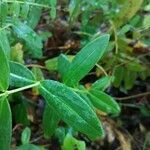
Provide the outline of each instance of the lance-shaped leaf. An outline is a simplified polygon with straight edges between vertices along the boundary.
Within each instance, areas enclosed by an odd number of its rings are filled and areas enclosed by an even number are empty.
[[[6,32],[7,31],[3,30],[1,31],[0,32],[0,46],[4,52],[5,52],[8,58],[10,57],[10,47],[9,43]]]
[[[135,81],[137,77],[137,72],[129,71],[131,70],[126,69],[124,73],[124,85],[126,90],[130,90],[134,85]]]
[[[101,126],[100,122],[92,108],[87,104],[85,100],[83,100],[80,96],[65,85],[55,81],[50,80],[46,80],[42,82],[41,81],[40,91],[41,95],[46,99],[48,105],[50,105],[59,115],[67,124],[71,126],[75,129],[87,135],[91,138],[96,138],[100,136],[103,136],[103,130]]]
[[[44,111],[42,123],[43,125],[44,134],[46,138],[47,138],[51,137],[54,133],[57,127],[58,123],[60,120],[60,118],[56,111],[51,107],[49,106],[51,105],[46,104]]]
[[[115,78],[113,84],[115,87],[119,87],[123,79],[124,74],[125,70],[123,66],[118,66],[120,67],[115,68],[114,72],[114,76]]]
[[[99,60],[101,58],[105,51],[109,41],[109,35],[104,35],[95,39],[88,44],[76,55],[74,59],[73,59],[68,71],[64,77],[64,81],[67,85],[71,86],[75,86],[86,74],[90,71]]]
[[[9,85],[9,77],[10,71],[9,66],[8,59],[5,53],[0,46],[0,91],[3,91],[7,90],[7,89]]]
[[[55,19],[56,17],[56,12],[57,0],[49,0],[51,8],[50,11],[50,15],[52,19]]]
[[[8,4],[4,2],[1,1],[0,6],[0,14],[1,12],[0,19],[1,25],[6,22],[6,19],[8,11]]]
[[[89,97],[94,106],[98,109],[109,114],[110,114],[110,113],[115,115],[119,113],[120,113],[120,108],[116,101],[110,96],[105,93],[101,91],[94,90],[90,90],[89,93]]]
[[[70,0],[69,7],[69,19],[70,23],[74,23],[74,20],[75,22],[78,16],[81,12],[80,10],[81,6],[81,1],[79,0]]]
[[[23,65],[15,62],[10,61],[10,73],[11,71],[10,76],[10,85],[16,87],[20,87],[28,85],[35,83],[35,79],[34,76],[30,70]]]
[[[40,36],[37,35],[36,32],[35,32],[28,26],[24,23],[23,23],[18,20],[14,22],[13,28],[14,32],[18,35],[18,37],[24,40],[28,49],[30,50],[29,53],[32,54],[33,57],[37,58],[41,58],[42,56],[42,41],[40,37]]]
[[[42,12],[42,7],[34,6],[35,7],[30,7],[30,9],[27,19],[27,24],[33,29],[36,27],[40,19]],[[40,0],[36,0],[36,4],[37,3],[39,4],[43,2]]]
[[[11,139],[12,129],[12,120],[10,107],[8,102],[6,98],[5,97],[1,97],[3,98],[0,98],[0,149],[3,150],[9,150],[10,148]]]
[[[69,68],[70,64],[70,62],[67,56],[63,54],[61,54],[58,58],[58,70],[62,77],[66,74]]]
[[[110,87],[111,82],[113,79],[113,77],[111,76],[106,76],[102,78],[93,83],[91,89],[97,90],[101,90],[104,91],[109,85]]]
[[[122,5],[122,9],[120,9],[120,12],[119,12],[117,17],[115,17],[115,26],[119,27],[131,19],[137,12],[141,7],[142,4],[144,0],[137,0],[139,1],[135,0],[127,0],[126,2],[125,0],[123,7]]]

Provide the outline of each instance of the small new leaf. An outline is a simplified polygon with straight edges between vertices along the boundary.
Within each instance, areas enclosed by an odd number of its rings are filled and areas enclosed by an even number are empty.
[[[90,90],[89,93],[89,97],[94,106],[98,109],[109,114],[113,114],[116,115],[120,113],[120,108],[116,101],[110,96],[105,93],[101,91],[94,90]]]

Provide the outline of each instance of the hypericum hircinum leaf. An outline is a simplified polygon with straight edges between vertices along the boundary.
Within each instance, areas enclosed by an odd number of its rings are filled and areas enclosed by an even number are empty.
[[[35,83],[35,78],[32,72],[27,68],[23,65],[12,61],[11,60],[9,64],[10,66],[10,85],[16,87],[21,87]]]
[[[0,97],[0,149],[3,150],[9,150],[10,148],[11,139],[12,131],[12,121],[11,112],[8,100],[4,97]]]
[[[9,79],[10,71],[9,67],[8,58],[6,55],[6,54],[0,46],[0,91],[4,91],[7,90],[7,89],[9,85]]]
[[[95,39],[88,44],[83,48],[81,50],[75,57],[72,61],[69,68],[67,73],[65,74],[64,79],[64,83],[65,83],[70,86],[74,86],[90,71],[103,55],[106,50],[106,49],[108,45],[109,39],[109,35],[107,34],[102,36],[101,36]]]
[[[58,111],[56,111],[51,107],[49,106],[51,105],[46,104],[43,115],[42,125],[43,125],[44,134],[45,138],[50,138],[54,133],[60,120],[60,118],[57,112]]]
[[[89,97],[93,105],[98,109],[109,114],[113,114],[116,115],[120,113],[120,108],[116,101],[110,96],[105,93],[101,91],[94,90],[90,90],[89,93]]]
[[[72,126],[75,130],[79,131],[87,135],[91,138],[95,139],[96,138],[104,135],[103,130],[101,124],[94,111],[85,100],[84,100],[76,93],[70,89],[70,88],[63,84],[55,81],[50,80],[46,80],[42,82],[41,81],[40,92],[41,94],[45,99],[48,105],[50,105],[57,112],[61,119],[65,121],[68,125]]]
[[[36,58],[41,58],[42,56],[42,40],[39,35],[35,32],[28,26],[24,23],[23,23],[18,20],[16,21],[14,21],[13,25],[13,29],[14,31],[20,39],[24,40],[26,44],[26,47],[28,48],[30,55],[31,53],[33,57]]]

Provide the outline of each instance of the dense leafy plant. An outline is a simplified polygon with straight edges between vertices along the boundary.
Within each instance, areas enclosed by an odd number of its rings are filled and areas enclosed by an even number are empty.
[[[139,28],[142,22],[142,29],[147,29],[149,24],[147,15],[142,21],[141,16],[135,14],[142,5],[146,5],[145,10],[149,9],[146,1],[142,0],[124,1],[96,0],[90,1],[84,0],[82,1],[78,0],[62,1],[68,8],[68,15],[67,20],[69,24],[69,28],[76,26],[76,22],[80,19],[80,31],[73,32],[81,36],[81,44],[83,48],[75,55],[67,55],[61,54],[57,57],[45,61],[45,66],[49,71],[57,70],[61,77],[61,82],[48,79],[44,76],[39,68],[33,66],[30,71],[25,65],[23,57],[26,59],[31,58],[37,60],[44,58],[42,53],[43,43],[48,37],[52,36],[50,32],[39,31],[35,32],[35,29],[39,22],[43,9],[48,11],[52,20],[57,18],[57,0],[2,0],[0,3],[0,65],[0,115],[0,149],[4,150],[9,149],[11,141],[12,127],[12,114],[16,122],[20,122],[25,125],[29,125],[29,120],[27,114],[26,108],[28,104],[25,97],[19,93],[30,88],[36,96],[42,96],[45,100],[45,104],[42,123],[45,138],[49,138],[54,134],[58,127],[58,123],[62,120],[70,127],[74,130],[83,133],[92,139],[105,136],[102,124],[96,114],[96,109],[115,116],[120,113],[120,107],[113,98],[104,92],[107,87],[113,82],[114,86],[121,89],[126,92],[132,88],[137,78],[145,79],[150,73],[148,69],[148,65],[143,65],[141,59],[148,55],[137,56],[134,52],[137,47],[143,44],[146,49],[149,42],[146,38],[143,38]],[[88,74],[95,65],[97,66],[96,71],[98,78],[105,73],[105,76],[92,83],[89,88],[84,87],[80,81]],[[81,141],[76,140],[69,132],[65,138],[62,148],[65,150],[68,146],[73,149],[73,146],[76,145],[82,149],[85,149],[85,144]],[[22,145],[18,149],[28,149],[26,148],[39,149],[35,146],[29,143],[30,135],[30,131],[27,127],[22,134]],[[136,43],[132,49],[130,45],[133,42],[127,34],[130,30],[134,39],[138,41],[140,39],[144,43]],[[12,109],[12,113],[9,103],[15,99],[20,102]],[[99,31],[99,24],[103,24],[104,20],[106,22],[105,27],[101,26]],[[148,62],[147,57],[143,61]],[[136,26],[139,30],[135,30]]]
[[[10,61],[8,59],[5,52],[1,49],[1,54],[2,58],[0,60],[3,65],[2,72],[1,76],[6,75],[1,80],[1,91],[4,92],[0,94],[1,98],[1,117],[4,121],[1,120],[1,133],[3,132],[1,139],[1,147],[9,146],[11,135],[11,114],[7,97],[9,95],[19,91],[38,86],[40,94],[45,98],[46,102],[46,106],[44,115],[43,120],[43,124],[45,128],[46,135],[49,136],[54,132],[60,119],[61,119],[76,130],[84,133],[93,139],[105,135],[101,124],[96,116],[93,105],[97,108],[105,112],[115,114],[115,115],[119,113],[120,109],[117,103],[113,99],[113,98],[104,93],[97,90],[101,83],[94,83],[92,89],[88,90],[81,88],[79,82],[92,68],[102,56],[105,51],[108,44],[109,39],[109,35],[104,35],[97,38],[92,41],[81,50],[74,58],[71,62],[70,62],[65,55],[60,55],[58,63],[60,73],[62,76],[64,84],[56,81],[50,80],[37,81],[33,73],[24,66],[18,63]],[[7,90],[9,85],[13,87],[18,87],[17,89]],[[4,141],[3,134],[7,135]],[[48,126],[50,120],[51,125]],[[3,116],[5,113],[5,117]],[[10,134],[6,134],[6,132]]]

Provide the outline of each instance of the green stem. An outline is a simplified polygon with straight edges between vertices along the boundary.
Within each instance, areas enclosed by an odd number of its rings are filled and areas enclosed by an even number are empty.
[[[41,84],[39,83],[41,82],[36,82],[36,83],[29,85],[19,88],[11,90],[5,92],[0,94],[0,97],[8,95],[19,92],[24,90],[29,89],[33,87],[35,87]]]
[[[105,76],[109,76],[108,75],[104,68],[98,64],[95,65],[103,72]]]
[[[0,32],[6,29],[12,25],[13,24],[7,24],[7,25],[1,28],[0,27]]]

